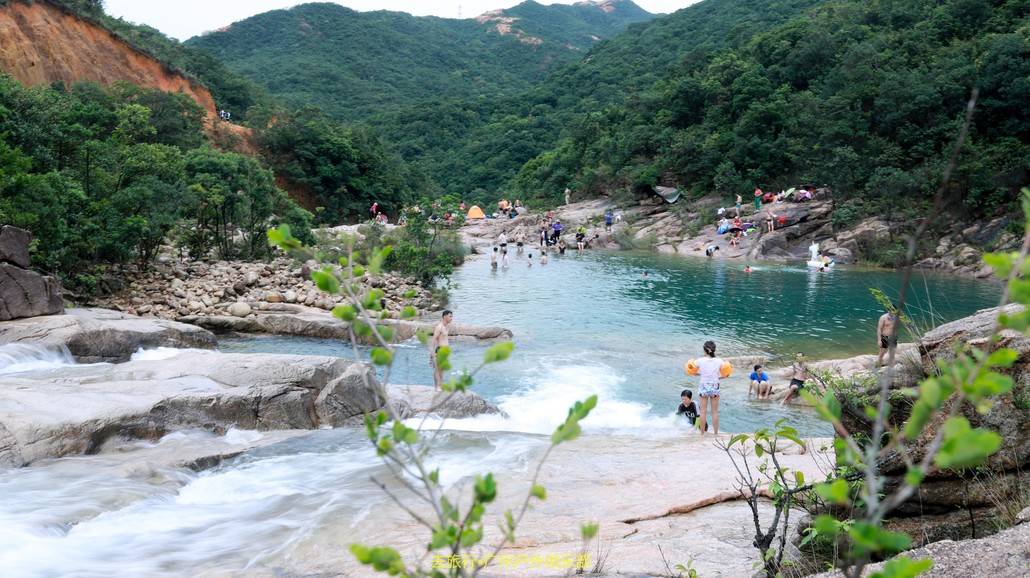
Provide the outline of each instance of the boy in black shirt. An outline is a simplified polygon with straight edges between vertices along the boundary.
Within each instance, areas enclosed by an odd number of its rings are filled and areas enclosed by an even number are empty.
[[[687,419],[689,419],[692,425],[695,425],[696,420],[699,416],[699,412],[696,403],[692,401],[692,393],[690,389],[686,389],[681,392],[681,403],[678,408],[677,415],[685,415]]]

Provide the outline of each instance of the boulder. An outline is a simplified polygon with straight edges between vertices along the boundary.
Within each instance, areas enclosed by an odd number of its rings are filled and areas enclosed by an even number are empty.
[[[32,238],[30,233],[23,229],[7,225],[4,225],[0,227],[0,262],[6,262],[20,268],[28,268],[30,264],[29,248]]]
[[[453,418],[457,419],[470,417],[482,414],[500,414],[501,410],[472,391],[449,393],[438,390],[430,386],[406,385],[390,385],[388,390],[391,401],[394,405],[395,410],[404,419],[430,414],[438,417]]]
[[[995,578],[1023,578],[1030,567],[1030,524],[1023,523],[985,538],[959,541],[946,540],[935,542],[899,555],[914,559],[931,558],[934,566],[919,577],[924,578],[942,578],[984,576]],[[863,577],[883,570],[884,562],[871,565],[864,570]],[[816,574],[813,578],[841,578],[843,573],[836,571]]]
[[[247,429],[311,429],[336,424],[378,407],[374,391],[375,377],[371,367],[337,358],[316,356],[227,354],[187,349],[163,360],[140,360],[114,365],[62,366],[58,380],[54,371],[29,372],[6,377],[0,387],[0,464],[17,467],[48,457],[94,452],[111,437],[154,439],[178,429],[199,428],[222,432],[232,426]]]
[[[63,301],[59,284],[53,277],[41,275],[8,262],[0,262],[0,321],[45,315],[53,315],[63,312]]]
[[[34,317],[0,322],[0,345],[11,343],[36,343],[53,347],[67,347],[78,361],[85,363],[126,361],[136,351],[141,348],[171,347],[214,348],[216,344],[214,334],[199,327],[162,319],[144,318],[109,310],[88,308],[74,308],[67,310],[66,315]]]
[[[227,309],[228,313],[234,317],[243,318],[251,314],[252,310],[249,304],[242,302],[237,302],[229,305]]]

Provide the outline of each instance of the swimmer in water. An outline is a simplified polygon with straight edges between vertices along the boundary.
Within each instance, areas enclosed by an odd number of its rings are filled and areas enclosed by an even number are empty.
[[[747,265],[745,265],[744,272],[747,273],[751,273],[752,271],[752,270],[749,264]]]

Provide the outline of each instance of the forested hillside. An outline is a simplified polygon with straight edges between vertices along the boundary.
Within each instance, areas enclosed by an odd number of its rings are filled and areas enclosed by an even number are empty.
[[[636,95],[673,71],[680,63],[703,60],[715,51],[747,42],[753,35],[796,17],[819,0],[706,0],[667,16],[629,26],[626,32],[602,42],[581,60],[555,71],[537,87],[514,97],[499,99],[445,99],[435,104],[406,107],[374,116],[370,121],[409,161],[418,162],[445,191],[470,195],[477,200],[497,197],[525,163],[556,144],[562,135],[577,132],[582,114],[603,110],[607,105],[632,106]],[[533,196],[564,190],[564,186],[530,191]]]
[[[990,212],[1013,201],[1015,191],[1030,177],[1030,110],[1030,30],[1027,19],[1030,6],[1025,1],[951,0],[915,0],[907,2],[840,0],[824,3],[782,24],[759,31],[753,37],[723,49],[691,54],[658,81],[626,100],[577,116],[556,147],[523,166],[514,184],[518,194],[552,197],[567,183],[592,192],[627,186],[647,187],[660,182],[684,186],[695,193],[718,191],[728,195],[759,187],[778,190],[807,180],[832,185],[842,202],[834,216],[841,225],[865,215],[917,208],[937,185],[972,89],[980,90],[972,131],[954,179],[953,192],[965,217]]]
[[[109,86],[76,81],[77,70],[47,61],[30,73],[15,65],[21,79],[0,71],[0,223],[28,228],[36,237],[32,250],[36,266],[61,277],[67,288],[85,293],[95,290],[111,266],[135,264],[145,268],[155,257],[159,246],[168,240],[195,257],[262,258],[270,254],[263,232],[277,223],[288,223],[304,238],[313,221],[336,224],[361,218],[374,198],[391,213],[418,194],[428,191],[427,182],[366,130],[344,126],[311,109],[293,111],[264,96],[251,83],[228,72],[214,95],[220,106],[234,102],[251,107],[254,140],[262,152],[254,157],[219,149],[226,143],[210,141],[212,123],[220,123],[193,98],[203,93],[206,108],[212,107],[207,91],[186,94],[153,79],[149,87],[116,82]],[[114,76],[103,68],[104,62],[128,63],[187,74],[203,82],[208,73],[218,75],[221,64],[146,27],[139,27],[105,16],[99,2],[88,0],[7,1],[0,5],[13,37],[38,54],[59,54],[82,49],[118,51],[93,61],[101,69],[87,71],[92,79]],[[57,22],[56,13],[66,28],[32,26],[36,22]],[[293,190],[311,211],[305,211],[283,189]],[[108,31],[129,43],[96,41],[108,38]],[[158,53],[168,56],[172,62],[149,59]],[[55,75],[38,74],[45,63]],[[209,67],[192,68],[199,62],[207,62]]]
[[[315,104],[337,119],[354,120],[401,106],[450,98],[491,100],[500,96],[518,94],[536,85],[558,66],[576,61],[598,41],[624,29],[627,25],[653,18],[629,0],[602,0],[598,2],[545,6],[529,1],[507,10],[492,11],[477,18],[453,19],[414,16],[394,11],[357,12],[334,3],[316,3],[268,12],[234,23],[230,27],[189,40],[187,45],[205,49],[239,73],[261,84],[271,93],[294,105]]]

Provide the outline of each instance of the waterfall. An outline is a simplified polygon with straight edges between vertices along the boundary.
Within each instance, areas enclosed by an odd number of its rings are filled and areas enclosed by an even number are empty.
[[[0,345],[0,375],[14,374],[28,371],[41,370],[67,366],[77,364],[66,345],[53,346],[36,343],[11,343],[4,345]]]

